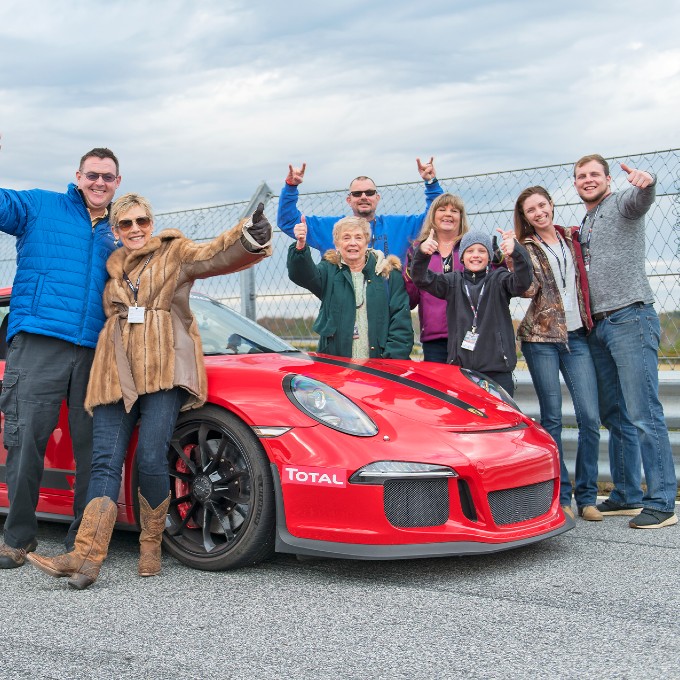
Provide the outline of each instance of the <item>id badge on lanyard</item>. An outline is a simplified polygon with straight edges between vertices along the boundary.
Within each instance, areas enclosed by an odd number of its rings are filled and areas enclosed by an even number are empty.
[[[471,295],[467,284],[465,284],[465,289],[473,316],[472,327],[470,331],[467,331],[461,344],[461,348],[471,351],[475,349],[479,336],[477,332],[477,325],[478,311],[484,292],[486,282],[483,283],[476,306],[473,304]]]
[[[132,324],[135,323],[144,323],[145,319],[145,306],[137,306],[133,307],[128,307],[128,323]]]
[[[480,334],[476,333],[476,328],[474,328],[466,333],[465,336],[461,344],[461,348],[472,351],[474,350]]]
[[[127,321],[131,324],[143,324],[145,321],[145,306],[137,306],[137,300],[141,278],[143,272],[153,256],[153,253],[151,253],[144,264],[140,272],[135,285],[132,284],[126,272],[123,272],[123,280],[127,283],[133,294],[135,304],[134,307],[128,307],[128,314]]]

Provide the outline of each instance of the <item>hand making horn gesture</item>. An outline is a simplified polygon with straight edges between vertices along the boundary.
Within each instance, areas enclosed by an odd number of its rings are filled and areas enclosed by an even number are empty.
[[[436,177],[436,173],[433,162],[435,157],[431,157],[429,162],[422,164],[420,158],[416,159],[417,163],[418,171],[422,179],[426,181],[432,180]]]
[[[293,231],[294,235],[297,240],[296,247],[297,250],[303,250],[306,245],[307,230],[306,219],[303,214],[301,217],[301,223],[295,224]]]
[[[306,169],[306,163],[303,163],[301,167],[296,168],[289,164],[289,171],[285,181],[287,185],[296,186],[302,183],[304,178],[304,174]]]
[[[427,239],[422,242],[420,246],[420,250],[425,254],[430,256],[438,250],[438,243],[435,239],[435,233],[433,229],[431,229],[430,234]]]

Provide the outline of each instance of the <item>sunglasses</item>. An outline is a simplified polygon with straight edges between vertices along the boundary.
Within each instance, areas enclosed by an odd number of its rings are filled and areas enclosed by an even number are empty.
[[[377,194],[377,190],[373,189],[368,189],[370,190],[353,191],[349,191],[350,195],[356,198],[360,197],[365,194],[367,197],[371,197]]]
[[[105,183],[112,183],[116,181],[117,177],[115,174],[109,173],[104,173],[88,172],[83,174],[88,181],[97,181],[101,177]]]
[[[134,225],[132,224],[136,224],[141,228],[147,228],[151,223],[151,219],[148,217],[140,217],[132,219],[121,219],[117,224],[117,228],[123,231],[128,231]]]

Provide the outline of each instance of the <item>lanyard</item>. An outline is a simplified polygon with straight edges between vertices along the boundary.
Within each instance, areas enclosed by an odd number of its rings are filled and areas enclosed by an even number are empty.
[[[588,231],[584,241],[583,235],[583,231],[586,221],[588,218],[588,214],[585,215],[583,219],[579,228],[579,240],[582,246],[584,245],[587,252],[587,258],[589,263],[590,257],[589,253],[590,249],[590,244],[592,233],[594,223],[600,209],[601,203],[598,204],[594,213],[590,219]]]
[[[470,307],[473,313],[472,332],[475,333],[477,326],[477,319],[479,306],[480,306],[486,283],[486,280],[482,286],[477,302],[476,307],[473,303],[467,283],[465,283],[465,288],[467,296],[469,301]]]
[[[389,254],[387,233],[376,235],[375,231],[377,227],[377,218],[371,221],[372,223],[372,233],[370,241],[370,246],[372,249],[376,249],[376,242],[379,241],[383,243],[383,247],[382,250],[386,256]]]
[[[553,256],[558,266],[563,289],[566,290],[567,258],[563,242],[558,232],[556,232],[556,235],[561,248],[564,267],[564,272],[563,272],[561,263],[558,257],[549,244],[544,241],[537,232],[536,236],[541,243]]]
[[[135,305],[137,307],[138,294],[140,285],[141,275],[153,256],[153,251],[147,259],[144,264],[138,276],[135,287],[132,283],[127,273],[123,270],[123,278],[128,285],[131,290],[132,291]]]

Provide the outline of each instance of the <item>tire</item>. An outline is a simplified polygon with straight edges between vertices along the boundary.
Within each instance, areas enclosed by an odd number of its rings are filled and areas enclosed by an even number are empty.
[[[167,552],[184,564],[195,569],[214,571],[233,569],[258,563],[274,554],[275,504],[272,479],[268,459],[258,440],[249,427],[233,414],[210,404],[200,409],[180,414],[168,454],[170,474],[171,500],[163,543]]]

